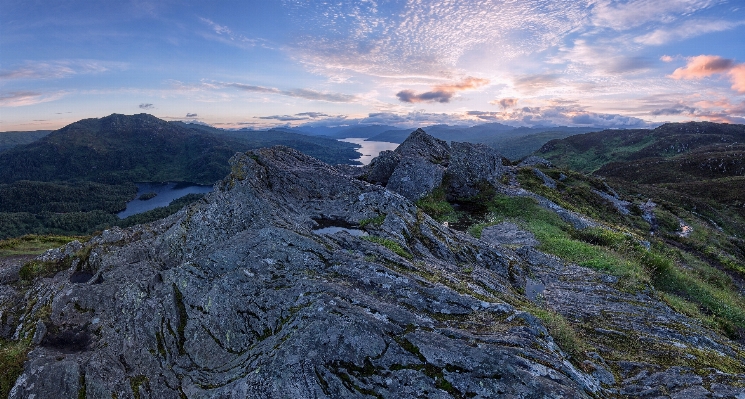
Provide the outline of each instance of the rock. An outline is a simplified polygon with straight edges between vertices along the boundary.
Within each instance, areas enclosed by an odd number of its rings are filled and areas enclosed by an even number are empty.
[[[393,151],[386,150],[381,152],[377,157],[372,160],[370,164],[364,167],[365,171],[361,178],[366,181],[384,186],[388,184],[389,179],[400,162],[401,156]]]
[[[402,158],[423,158],[431,163],[447,167],[450,160],[450,148],[446,142],[429,135],[422,129],[418,129],[410,134],[410,136],[393,151]]]
[[[543,158],[536,156],[528,156],[517,165],[520,167],[530,166],[531,167],[540,166],[549,167],[553,167],[553,164],[549,161]]]
[[[535,238],[533,234],[527,231],[521,229],[513,223],[505,222],[484,228],[481,235],[481,240],[494,245],[505,245],[528,246],[536,246],[540,244]]]
[[[540,170],[536,168],[533,168],[533,173],[542,180],[544,186],[545,186],[551,189],[556,189],[557,185],[556,186],[556,181],[548,176]]]
[[[482,144],[452,142],[451,147],[451,156],[449,165],[446,172],[449,181],[448,194],[454,198],[468,198],[477,195],[480,191],[480,184],[486,184],[493,186],[499,185],[499,180],[504,174],[506,169],[502,164],[502,156],[494,149]]]
[[[437,164],[430,163],[425,158],[406,158],[400,162],[389,179],[386,188],[402,195],[411,201],[415,201],[425,196],[441,185],[445,171],[445,168]]]
[[[593,189],[592,192],[609,202],[614,206],[618,212],[624,215],[630,214],[629,208],[631,204],[629,201],[621,200],[617,194],[613,195],[602,192],[598,190]]]

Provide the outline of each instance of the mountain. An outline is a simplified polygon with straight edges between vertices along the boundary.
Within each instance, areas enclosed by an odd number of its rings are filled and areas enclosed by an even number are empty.
[[[49,134],[52,130],[38,130],[36,131],[12,131],[0,132],[0,152],[16,146],[30,143],[39,139]]]
[[[86,234],[120,223],[115,213],[124,209],[127,201],[133,199],[137,190],[134,183],[176,181],[211,185],[231,171],[227,160],[237,152],[275,145],[284,145],[299,150],[330,163],[354,163],[359,154],[355,151],[356,145],[325,138],[278,131],[260,132],[234,132],[203,125],[164,121],[147,114],[129,116],[115,114],[99,119],[85,119],[69,125],[26,145],[19,145],[0,153],[0,191],[3,199],[0,205],[0,239],[27,234]],[[163,217],[162,213],[155,212],[151,215]]]
[[[745,179],[745,125],[720,124],[707,122],[691,122],[687,123],[669,123],[650,130],[615,130],[584,134],[549,142],[536,153],[556,164],[610,179],[633,191],[653,195],[674,207],[679,206],[689,211],[703,214],[715,223],[733,234],[740,235],[745,229],[745,209],[743,205],[742,190]]]
[[[324,140],[320,144],[300,135],[277,138],[270,136],[259,139],[262,133],[254,132],[244,135],[216,134],[215,129],[199,125],[186,125],[182,123],[169,123],[147,114],[129,116],[114,114],[100,119],[85,119],[62,128],[33,143],[13,148],[0,154],[0,168],[6,172],[0,178],[0,182],[5,183],[21,180],[52,181],[91,181],[113,184],[137,181],[181,181],[206,184],[210,184],[230,171],[226,162],[235,152],[267,145],[282,144],[293,146],[305,145],[347,150],[346,160],[356,157],[351,145]]]
[[[651,204],[620,195],[598,178],[549,166],[548,161],[533,157],[517,165],[502,165],[496,150],[481,144],[448,143],[417,130],[395,151],[386,152],[365,167],[331,166],[287,147],[254,150],[231,157],[231,172],[208,195],[171,216],[151,224],[104,231],[85,242],[72,241],[25,264],[5,266],[0,281],[0,329],[3,377],[0,392],[11,397],[426,397],[459,398],[521,397],[580,398],[738,397],[745,382],[745,303],[736,271],[724,272],[680,248],[695,238],[679,236],[662,222],[650,236],[654,215],[665,216]],[[706,244],[720,251],[729,239],[696,215],[678,215],[714,240]],[[730,254],[742,263],[743,252]]]

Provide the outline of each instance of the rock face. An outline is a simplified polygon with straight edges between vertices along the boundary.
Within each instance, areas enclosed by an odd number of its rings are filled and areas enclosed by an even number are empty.
[[[69,262],[69,269],[38,280],[24,293],[12,290],[2,296],[2,331],[13,331],[13,338],[34,340],[24,370],[10,393],[11,398],[49,397],[154,398],[297,398],[386,397],[468,398],[651,397],[699,394],[735,398],[745,381],[745,376],[704,368],[685,356],[711,356],[712,362],[745,362],[742,348],[667,307],[650,293],[626,293],[618,279],[559,261],[528,247],[516,249],[479,240],[441,225],[416,208],[407,198],[383,187],[351,177],[346,173],[284,146],[238,154],[231,159],[231,174],[216,185],[214,192],[172,216],[153,224],[108,230],[81,246],[77,243],[47,255],[47,262]],[[585,360],[574,358],[536,315],[547,312],[583,321],[598,339],[592,342],[598,351]],[[403,154],[388,183],[403,165],[427,159],[447,160],[449,167],[460,161],[443,145],[435,154],[410,156]],[[615,356],[619,351],[608,342],[616,334],[633,347],[636,361]],[[368,236],[314,233],[320,225],[364,230]],[[476,167],[497,170],[489,157]]]

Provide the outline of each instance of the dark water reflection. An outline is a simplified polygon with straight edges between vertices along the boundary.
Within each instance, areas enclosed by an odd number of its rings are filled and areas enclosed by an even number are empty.
[[[168,183],[136,183],[138,190],[135,199],[127,203],[127,208],[116,215],[122,219],[132,215],[148,211],[159,207],[168,206],[173,200],[184,196],[188,194],[199,194],[211,192],[213,188],[212,186],[198,185],[187,183],[166,182]],[[142,194],[153,193],[158,194],[154,197],[146,200],[139,199]]]

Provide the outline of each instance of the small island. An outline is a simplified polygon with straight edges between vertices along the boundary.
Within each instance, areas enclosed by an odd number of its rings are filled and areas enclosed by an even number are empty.
[[[138,197],[138,199],[144,201],[149,200],[157,196],[157,193],[153,192],[147,192],[149,193],[144,193]]]

